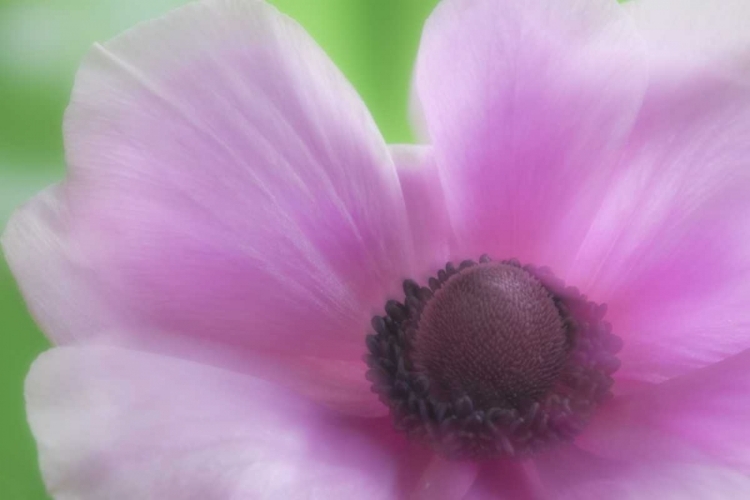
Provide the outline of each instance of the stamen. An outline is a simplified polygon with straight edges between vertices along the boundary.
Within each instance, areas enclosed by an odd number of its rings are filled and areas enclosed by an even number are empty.
[[[567,287],[546,268],[523,267],[515,260],[494,262],[484,255],[479,262],[463,261],[457,268],[449,262],[425,287],[407,279],[404,283],[404,302],[388,301],[385,307],[386,315],[372,318],[373,335],[367,336],[369,379],[380,400],[390,408],[395,427],[450,458],[522,457],[561,441],[568,441],[581,431],[597,406],[611,396],[612,374],[620,365],[615,355],[623,345],[620,339],[612,334],[610,324],[602,321],[607,307],[587,301],[575,288]]]

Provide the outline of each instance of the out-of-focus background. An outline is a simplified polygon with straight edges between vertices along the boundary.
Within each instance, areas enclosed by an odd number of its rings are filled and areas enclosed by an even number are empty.
[[[0,228],[4,227],[12,210],[35,192],[63,177],[65,168],[61,122],[78,63],[93,42],[106,40],[140,21],[157,16],[185,2],[179,0],[0,0]],[[410,76],[422,25],[437,0],[269,0],[305,27],[351,80],[369,106],[388,142],[409,142],[413,138],[406,118]],[[23,382],[30,363],[48,344],[29,316],[4,260],[0,259],[0,500],[34,500],[47,498],[38,470],[34,443],[25,420],[23,397]]]

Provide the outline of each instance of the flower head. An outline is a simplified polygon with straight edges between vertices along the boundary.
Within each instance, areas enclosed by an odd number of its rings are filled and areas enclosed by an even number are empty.
[[[686,33],[685,26],[704,27],[703,5],[679,6],[672,0],[619,4],[612,0],[443,0],[426,24],[414,75],[415,120],[427,146],[387,146],[359,96],[299,26],[261,0],[207,0],[184,7],[92,49],[78,75],[64,125],[69,176],[18,210],[2,239],[6,255],[37,321],[57,346],[37,359],[27,380],[27,407],[46,483],[55,498],[134,498],[521,499],[741,498],[750,494],[750,435],[745,431],[750,383],[750,278],[750,94],[746,40],[729,28]],[[707,15],[728,28],[747,9],[727,0]]]

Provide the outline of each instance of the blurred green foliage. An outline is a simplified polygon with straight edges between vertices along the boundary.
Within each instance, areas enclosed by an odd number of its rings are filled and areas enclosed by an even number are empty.
[[[4,225],[13,208],[46,185],[65,175],[61,123],[78,62],[92,42],[105,40],[141,20],[156,16],[184,2],[180,0],[74,0],[0,0],[0,228]],[[422,24],[438,0],[270,0],[305,26],[350,79],[370,107],[388,142],[409,142],[412,138],[407,118],[409,82]],[[47,347],[47,343],[30,318],[4,260],[0,260],[0,478],[0,500],[33,500],[46,498],[39,474],[33,442],[25,420],[23,400],[23,380],[30,364],[36,355]]]

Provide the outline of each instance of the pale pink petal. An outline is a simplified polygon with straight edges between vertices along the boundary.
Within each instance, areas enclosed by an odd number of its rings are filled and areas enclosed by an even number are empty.
[[[413,271],[414,253],[399,177],[388,150],[364,104],[334,65],[297,24],[259,0],[209,0],[188,5],[160,19],[141,25],[106,44],[95,46],[81,65],[64,125],[70,176],[54,195],[44,195],[16,216],[3,240],[7,255],[26,298],[49,337],[59,344],[77,340],[124,343],[155,351],[190,350],[187,346],[218,345],[238,353],[250,350],[293,364],[303,355],[312,360],[309,367],[331,358],[353,368],[346,380],[358,380],[350,390],[350,402],[373,398],[362,381],[364,341],[371,317]],[[120,331],[139,332],[136,339],[112,339]],[[180,356],[202,357],[202,346]],[[315,372],[306,378],[317,384]]]
[[[472,486],[477,476],[479,464],[469,461],[452,461],[436,456],[424,472],[409,500],[454,500],[463,498]]]
[[[710,67],[719,74],[750,83],[750,31],[746,28],[750,15],[750,3],[745,0],[632,0],[624,4],[625,9],[633,16],[640,32],[648,44],[653,65],[674,70],[689,71],[702,67]]]
[[[619,378],[658,382],[722,359],[750,347],[750,198],[750,88],[723,82],[703,73],[688,80],[663,76],[653,81],[635,131],[625,150],[621,174],[607,196],[579,252],[570,281],[598,301],[609,304],[607,317],[624,341]]]
[[[69,238],[69,217],[64,189],[60,186],[51,186],[37,195],[13,214],[2,235],[2,245],[7,262],[17,279],[19,285],[27,300],[27,304],[40,327],[53,341],[63,344],[86,339],[92,332],[105,331],[117,323],[116,303],[112,304],[106,294],[102,294],[100,287],[91,285],[99,280],[76,242]]]
[[[657,500],[738,500],[750,497],[750,478],[739,472],[710,465],[686,463],[679,464],[655,464],[650,467],[643,467],[630,473],[622,475],[616,479],[589,483],[582,486],[578,489],[553,498],[557,500]]]
[[[139,27],[93,51],[80,69],[66,121],[66,145],[72,172],[70,189],[80,196],[72,199],[78,230],[91,241],[94,265],[108,266],[113,284],[135,308],[173,327],[186,327],[189,334],[221,337],[274,350],[331,354],[361,352],[362,335],[370,310],[382,304],[386,288],[407,272],[411,254],[404,205],[396,172],[387,149],[362,101],[329,59],[298,25],[261,1],[208,0],[176,11],[162,20]]]
[[[79,241],[71,237],[65,185],[48,188],[15,213],[3,236],[3,244],[9,264],[21,281],[22,289],[30,293],[40,292],[38,296],[31,296],[29,306],[44,332],[53,332],[52,340],[59,344],[83,343],[90,341],[151,350],[258,376],[285,384],[308,397],[347,413],[366,416],[380,416],[387,414],[387,408],[369,391],[370,383],[365,379],[366,365],[360,358],[346,360],[287,354],[271,354],[245,349],[219,341],[163,333],[154,329],[155,325],[146,325],[142,318],[135,318],[92,270],[89,262],[82,259],[86,254]],[[124,324],[143,325],[144,332],[123,334],[120,329]]]
[[[418,58],[415,83],[434,147],[452,221],[465,259],[487,252],[496,258],[516,258],[539,265],[551,265],[563,278],[611,180],[616,152],[626,138],[637,113],[648,78],[643,49],[632,22],[616,2],[607,0],[553,1],[443,0],[427,22]]]
[[[442,268],[450,257],[450,247],[452,232],[444,196],[431,146],[391,145],[390,151],[396,165],[407,211],[415,254],[419,256],[419,268],[421,272],[434,273],[436,269]],[[417,276],[413,278],[425,278],[425,276]]]
[[[43,476],[51,494],[56,498],[127,500],[238,499],[391,499],[397,498],[397,472],[392,449],[363,423],[335,416],[259,380],[175,358],[110,347],[58,347],[44,354],[34,363],[26,385],[27,407],[30,425],[37,440]]]
[[[598,454],[632,461],[676,459],[710,460],[750,473],[750,429],[747,424],[750,414],[750,350],[715,364],[670,380],[643,392],[614,400],[594,421],[579,440],[580,444]]]

